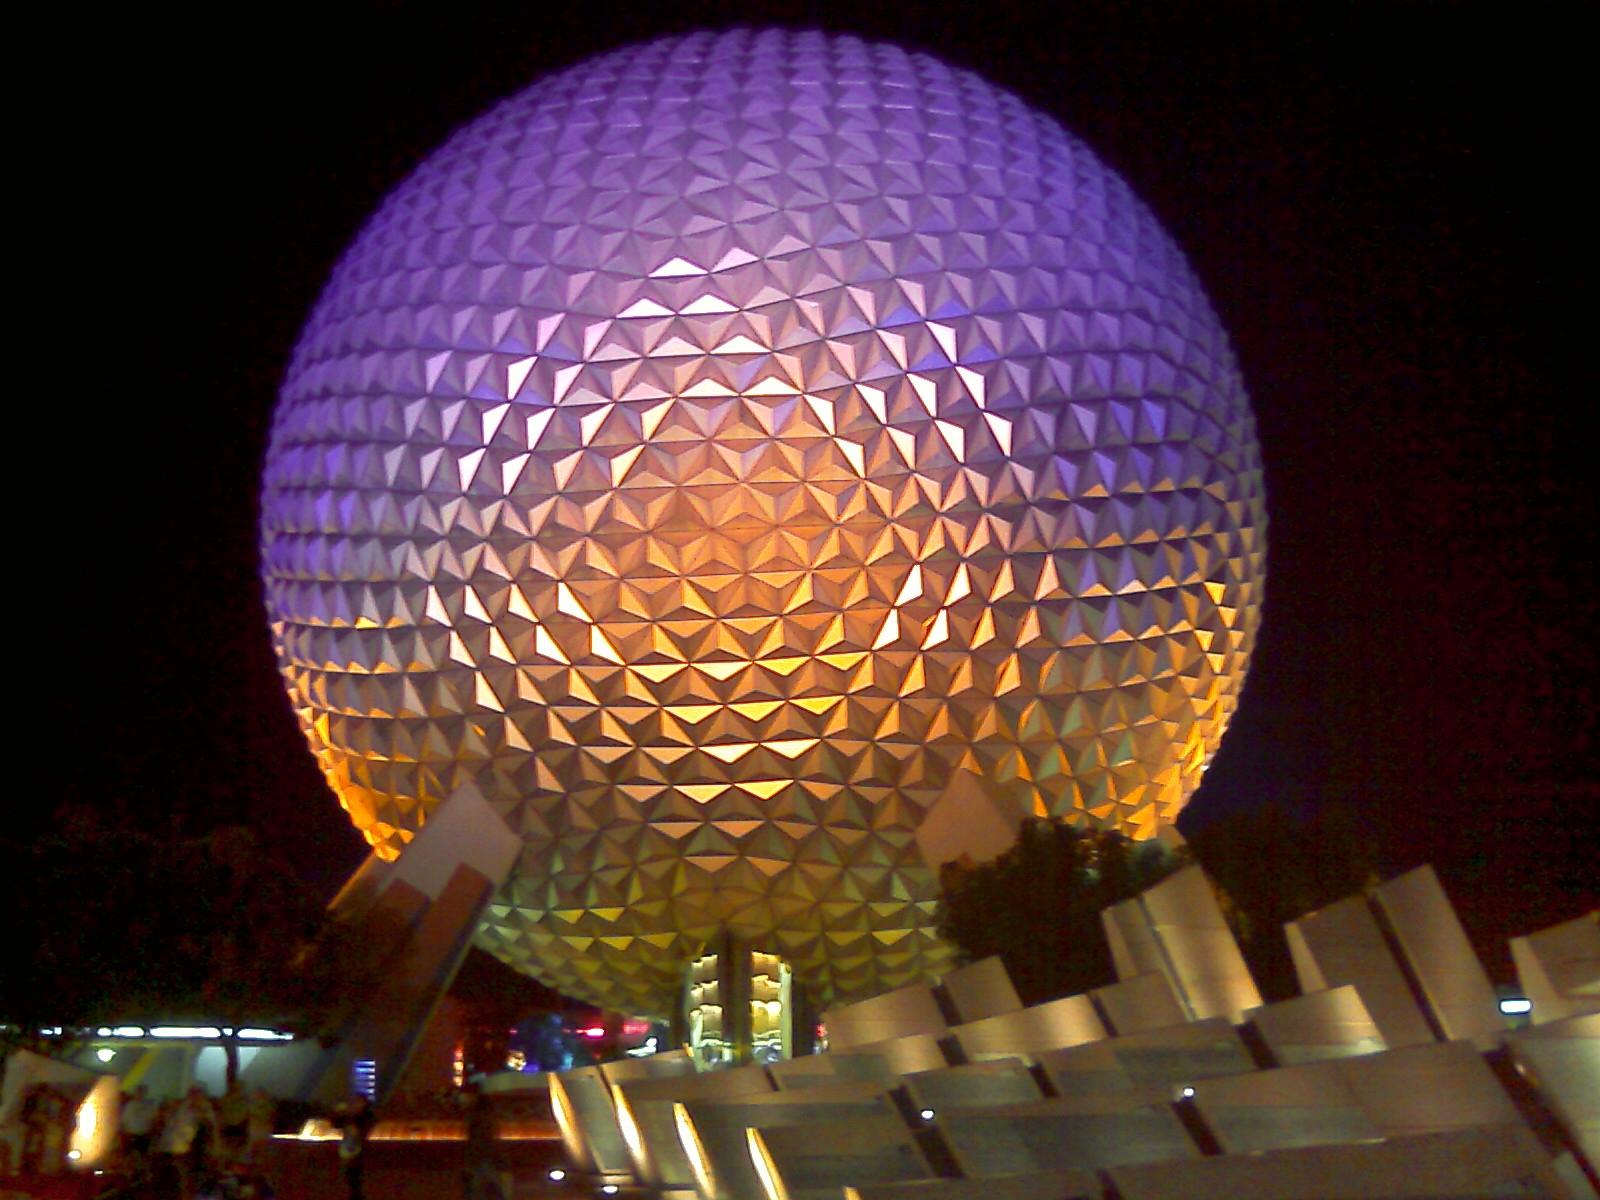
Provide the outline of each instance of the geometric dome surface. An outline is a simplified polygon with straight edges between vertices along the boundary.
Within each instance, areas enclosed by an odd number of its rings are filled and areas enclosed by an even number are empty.
[[[1265,493],[1253,420],[1228,341],[1185,258],[1123,181],[1054,121],[970,73],[892,46],[815,33],[743,31],[675,37],[626,48],[541,80],[459,131],[388,197],[339,262],[296,347],[277,408],[263,480],[262,561],[273,638],[292,702],[320,766],[354,823],[381,855],[396,855],[448,794],[473,783],[525,844],[477,937],[481,946],[566,992],[618,1008],[667,1009],[686,961],[724,929],[783,955],[828,1004],[868,995],[942,970],[950,953],[933,932],[937,877],[917,837],[932,814],[978,803],[1147,837],[1179,813],[1228,725],[1251,655],[1264,584]]]

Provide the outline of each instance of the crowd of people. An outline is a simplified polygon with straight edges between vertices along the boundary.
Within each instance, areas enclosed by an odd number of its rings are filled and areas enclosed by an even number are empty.
[[[119,1154],[108,1170],[97,1170],[96,1200],[272,1200],[275,1194],[265,1172],[278,1102],[260,1088],[248,1088],[236,1079],[215,1099],[198,1083],[179,1096],[158,1101],[142,1083],[122,1095],[118,1120]],[[513,1176],[499,1146],[501,1115],[492,1097],[470,1082],[462,1091],[450,1091],[450,1108],[465,1121],[465,1141],[461,1181],[466,1200],[510,1200]],[[31,1090],[22,1112],[27,1136],[20,1166],[29,1177],[47,1176],[67,1168],[66,1146],[76,1102],[64,1089],[40,1083]],[[366,1200],[367,1142],[379,1118],[368,1097],[355,1095],[326,1114],[326,1120],[339,1135],[338,1160],[349,1200]]]
[[[65,1167],[68,1143],[78,1100],[67,1089],[48,1082],[33,1084],[21,1103],[20,1120],[23,1132],[16,1165],[10,1161],[11,1146],[0,1141],[0,1151],[4,1151],[4,1161],[0,1163],[0,1174],[52,1173]]]
[[[229,1083],[222,1096],[215,1100],[197,1084],[181,1096],[158,1104],[141,1085],[123,1101],[121,1116],[123,1172],[127,1181],[123,1194],[130,1198],[161,1197],[165,1200],[263,1200],[273,1194],[261,1171],[264,1147],[271,1136],[276,1102],[261,1089],[247,1089],[237,1079]]]

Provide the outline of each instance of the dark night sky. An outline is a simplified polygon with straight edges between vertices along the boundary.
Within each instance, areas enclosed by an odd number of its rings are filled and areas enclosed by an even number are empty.
[[[1349,804],[1364,816],[1391,869],[1433,859],[1477,926],[1518,933],[1597,904],[1594,603],[1595,505],[1575,400],[1596,390],[1573,302],[1589,246],[1573,233],[1592,202],[1574,183],[1579,67],[1578,9],[1534,9],[1531,17],[1445,6],[875,5],[686,4],[672,18],[614,5],[350,4],[305,23],[269,8],[242,34],[145,24],[112,31],[80,73],[93,123],[68,114],[54,177],[74,183],[45,202],[79,247],[49,272],[59,346],[39,416],[72,451],[58,466],[88,521],[42,527],[49,629],[28,652],[45,657],[47,768],[22,830],[42,829],[60,801],[117,805],[146,826],[195,828],[243,817],[320,886],[333,887],[362,854],[297,734],[274,672],[255,572],[254,513],[259,465],[276,385],[294,338],[335,257],[380,197],[453,128],[542,73],[658,31],[783,19],[899,39],[976,69],[1056,115],[1126,175],[1192,257],[1235,341],[1260,419],[1272,517],[1265,633],[1234,730],[1184,823],[1273,798],[1307,810]]]

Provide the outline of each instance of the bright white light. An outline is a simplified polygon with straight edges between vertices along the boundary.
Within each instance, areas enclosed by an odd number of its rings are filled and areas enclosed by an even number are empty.
[[[116,1134],[115,1105],[118,1091],[116,1080],[107,1074],[100,1078],[77,1107],[72,1131],[66,1148],[71,1161],[82,1167],[92,1167],[102,1164],[111,1150]],[[0,1194],[10,1195],[0,1187]]]
[[[1503,1015],[1524,1015],[1532,1012],[1533,1002],[1525,997],[1508,997],[1500,1000],[1499,1005],[1500,1010]]]
[[[115,1057],[116,1051],[106,1047],[102,1047],[96,1050],[95,1055],[98,1061],[102,1063],[108,1063]]]
[[[149,1029],[149,1036],[160,1039],[174,1039],[193,1038],[216,1039],[223,1035],[218,1027],[161,1026]]]
[[[561,1182],[565,1180],[567,1176],[566,1170],[559,1168],[555,1168],[548,1172],[547,1178],[553,1182]]]
[[[236,1035],[241,1040],[283,1041],[293,1041],[294,1034],[263,1028],[242,1028],[237,1030]]]
[[[305,1121],[297,1134],[287,1135],[274,1135],[280,1137],[286,1136],[301,1141],[325,1141],[340,1140],[341,1134],[327,1118],[317,1117]]]
[[[618,1193],[619,1189],[617,1185],[608,1184],[603,1186],[601,1189],[601,1193],[605,1195],[614,1195]]]
[[[935,1113],[933,1109],[929,1108],[925,1108],[920,1111],[920,1116],[922,1120],[927,1121],[933,1120]]]
[[[1182,1090],[1182,1096],[1185,1098],[1192,1098],[1195,1094],[1195,1088],[1186,1086]]]

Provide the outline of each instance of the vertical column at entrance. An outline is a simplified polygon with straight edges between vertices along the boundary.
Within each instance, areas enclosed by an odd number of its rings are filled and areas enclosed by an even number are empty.
[[[683,1025],[689,1050],[702,1069],[760,1061],[771,1061],[811,1052],[815,1018],[802,985],[779,955],[761,950],[726,932],[686,968],[683,994]]]

